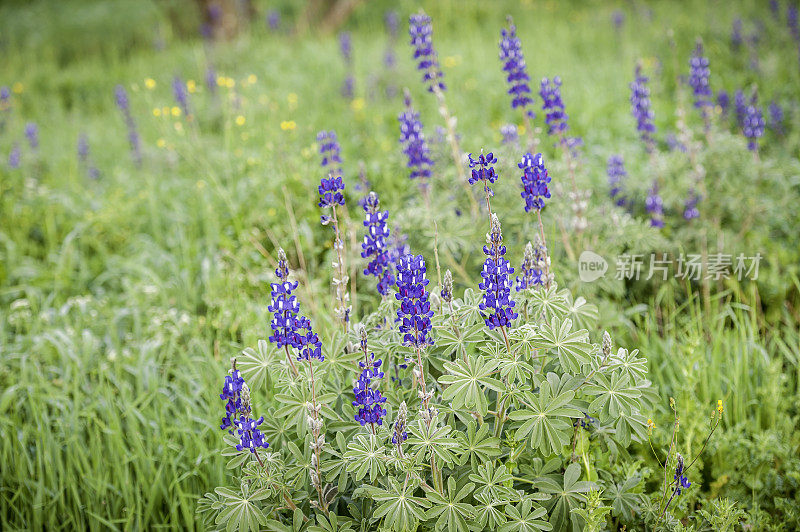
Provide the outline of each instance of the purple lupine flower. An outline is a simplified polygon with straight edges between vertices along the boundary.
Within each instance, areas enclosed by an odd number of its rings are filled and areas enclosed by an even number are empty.
[[[541,82],[539,95],[542,99],[542,108],[545,113],[545,121],[548,126],[548,134],[557,136],[568,129],[568,116],[565,112],[565,107],[561,97],[561,93],[560,88],[562,83],[560,77],[556,76],[551,80],[547,78],[543,78]]]
[[[377,290],[381,296],[388,295],[390,287],[395,282],[391,271],[387,239],[390,233],[386,223],[388,216],[388,211],[380,211],[379,196],[374,192],[370,192],[365,203],[364,208],[366,215],[363,225],[368,229],[361,246],[362,248],[361,257],[371,259],[367,267],[363,272],[366,276],[372,275],[378,279]]]
[[[441,91],[445,91],[446,87],[443,81],[443,75],[438,60],[438,56],[433,47],[432,40],[432,29],[431,18],[427,15],[423,13],[410,15],[409,24],[409,34],[411,38],[410,43],[414,49],[413,59],[418,62],[417,69],[423,72],[423,82],[428,88],[428,92],[433,92],[436,86]]]
[[[743,128],[746,112],[747,106],[746,99],[744,93],[741,89],[736,89],[734,96],[734,104],[737,122],[738,126]]]
[[[10,99],[10,89],[6,86],[2,86],[0,89],[0,134],[5,129],[6,121],[6,117],[10,112],[11,108]]]
[[[122,85],[116,85],[115,90],[115,98],[116,104],[123,113],[127,113],[129,110],[129,101],[128,97],[127,92]]]
[[[512,96],[511,109],[521,108],[524,113],[533,100],[530,96],[531,90],[528,83],[530,79],[519,39],[516,34],[516,28],[510,15],[507,19],[508,27],[501,30],[501,38],[499,42],[500,53],[499,57],[504,63],[503,70],[506,74],[509,87],[508,94]]]
[[[274,32],[278,31],[280,27],[281,19],[281,15],[279,11],[275,9],[271,9],[267,14],[267,24],[270,30]]]
[[[495,182],[499,176],[492,165],[497,163],[497,159],[491,152],[486,155],[481,153],[477,160],[473,159],[471,152],[468,156],[469,160],[469,167],[472,169],[471,174],[468,178],[469,184],[473,185],[479,181],[483,182],[484,189],[488,197],[493,196],[493,191],[488,185]]]
[[[485,315],[485,324],[492,330],[499,327],[509,327],[518,315],[513,309],[516,303],[510,297],[510,284],[509,275],[514,273],[514,269],[505,258],[506,249],[502,241],[502,229],[497,215],[493,213],[491,217],[491,229],[487,237],[487,245],[482,249],[487,256],[481,274],[483,280],[478,287],[485,292],[479,308]]]
[[[0,104],[7,104],[10,99],[10,90],[8,86],[3,86],[1,87],[0,88]]]
[[[780,18],[780,7],[779,0],[770,0],[769,5],[772,15],[775,20],[779,20]]]
[[[429,300],[429,295],[425,287],[429,284],[429,280],[425,278],[426,270],[424,259],[422,255],[409,254],[400,258],[397,263],[397,277],[396,281],[398,292],[395,296],[397,300],[401,302],[397,312],[397,320],[400,324],[399,330],[403,335],[404,345],[411,346],[420,349],[427,345],[433,345],[433,340],[430,335],[432,327],[431,320],[433,314]]]
[[[383,397],[380,391],[371,387],[372,379],[380,379],[384,377],[384,372],[379,370],[382,363],[381,359],[375,360],[375,356],[372,352],[371,357],[364,361],[358,363],[362,371],[359,377],[354,383],[353,391],[356,399],[352,402],[352,406],[359,407],[355,415],[355,419],[363,426],[368,423],[373,424],[382,425],[384,416],[388,413],[382,406],[387,399]]]
[[[220,430],[228,430],[230,434],[233,434],[233,426],[238,415],[243,409],[241,395],[242,389],[245,382],[241,376],[239,371],[235,369],[231,369],[225,377],[222,392],[219,398],[226,401],[225,409],[225,413],[220,426]]]
[[[294,319],[292,346],[298,351],[297,360],[306,360],[310,362],[313,357],[320,361],[324,361],[324,356],[321,351],[322,344],[317,335],[313,330],[310,319],[304,316],[300,316]]]
[[[628,174],[624,167],[624,161],[621,155],[611,155],[607,161],[607,169],[608,183],[610,187],[610,197],[618,207],[626,206],[627,200],[623,192],[623,182]]]
[[[625,20],[625,13],[620,10],[615,10],[612,14],[612,21],[614,25],[616,31],[621,30]]]
[[[768,110],[770,119],[769,122],[769,127],[779,135],[784,135],[784,112],[780,105],[774,100],[769,103]]]
[[[409,254],[410,250],[407,243],[408,239],[408,235],[401,232],[399,227],[395,226],[387,242],[389,257],[389,261],[396,267],[401,257]]]
[[[388,33],[391,39],[394,40],[397,38],[398,34],[399,22],[399,18],[397,12],[393,10],[387,10],[384,16],[384,22]]]
[[[752,151],[757,151],[758,147],[758,139],[763,136],[765,126],[765,122],[763,117],[761,108],[756,105],[756,98],[754,94],[750,104],[746,106],[742,127],[742,131],[744,135],[748,140],[748,149]]]
[[[406,110],[398,116],[400,127],[400,142],[403,147],[403,152],[407,158],[407,166],[410,170],[409,179],[421,178],[421,186],[427,187],[433,163],[429,153],[429,148],[422,129],[422,124],[419,118],[420,114],[413,108],[410,93],[406,90],[405,101]]]
[[[648,151],[652,151],[654,142],[652,136],[656,130],[653,121],[654,117],[654,113],[651,108],[650,90],[647,84],[649,78],[643,75],[641,70],[641,66],[637,64],[635,71],[635,79],[630,85],[631,92],[630,101],[632,110],[632,114],[637,123],[637,130],[640,134],[640,138],[645,142]]]
[[[215,94],[217,89],[217,75],[213,65],[208,65],[205,75],[205,82],[208,89],[211,94]]]
[[[287,258],[283,249],[278,249],[278,265],[275,271],[278,281],[271,284],[271,302],[267,309],[274,314],[270,324],[273,334],[267,338],[279,348],[286,346],[293,346],[293,342],[297,316],[299,312],[299,305],[296,297],[291,293],[297,288],[298,283],[289,280],[289,271]]]
[[[518,127],[514,124],[507,124],[500,127],[500,132],[502,136],[502,144],[516,144],[519,139],[519,132]]]
[[[33,122],[28,122],[25,127],[25,135],[29,143],[30,147],[34,150],[38,149],[39,143],[39,132],[37,124]]]
[[[21,149],[19,143],[15,142],[13,145],[8,158],[8,164],[9,168],[14,169],[19,169],[21,162]]]
[[[398,411],[398,416],[393,426],[392,435],[392,442],[394,445],[398,445],[407,440],[408,436],[406,429],[407,427],[407,407],[404,400],[400,405]],[[394,377],[392,377],[393,381]],[[399,378],[395,380],[399,380]]]
[[[740,18],[736,18],[733,22],[732,28],[731,39],[731,46],[736,52],[740,49],[743,42],[742,29],[742,21]]]
[[[700,214],[697,206],[699,202],[702,198],[698,195],[696,193],[694,189],[691,189],[688,197],[684,203],[684,210],[683,215],[684,219],[689,220],[696,218],[698,218]]]
[[[675,133],[670,132],[665,135],[665,141],[670,151],[678,151],[686,153],[688,150],[685,144],[679,140]]]
[[[82,133],[79,136],[77,144],[77,152],[79,161],[83,163],[87,162],[89,154],[89,146],[88,139],[86,135]]]
[[[127,92],[122,85],[115,86],[115,101],[123,116],[128,130],[128,139],[134,163],[138,166],[141,164],[141,143],[136,124],[130,112],[130,105]]]
[[[189,102],[189,96],[186,85],[179,76],[175,76],[172,83],[173,95],[176,102],[182,110],[184,115],[188,117],[191,113]]]
[[[796,5],[790,4],[787,10],[787,24],[790,30],[791,35],[795,41],[800,41],[800,27],[798,24],[798,8]]]
[[[727,91],[723,90],[719,90],[717,94],[717,104],[720,108],[721,112],[723,118],[727,116],[729,110],[730,104],[730,97]]]
[[[523,191],[520,196],[525,200],[525,211],[529,212],[534,209],[539,210],[543,209],[545,205],[543,200],[551,198],[548,184],[551,180],[543,161],[543,157],[540,152],[533,156],[526,152],[518,166],[523,172],[521,179],[523,186]]]
[[[675,473],[674,480],[677,481],[675,491],[677,495],[681,494],[682,489],[688,489],[692,484],[684,474],[684,461],[683,457],[679,454],[677,454],[677,464]]]
[[[703,48],[702,43],[698,40],[694,51],[689,63],[690,67],[689,84],[693,91],[695,107],[702,110],[704,118],[706,115],[705,107],[711,105],[712,93],[709,82],[710,71],[708,58],[703,56]]]
[[[534,288],[543,284],[542,271],[538,266],[537,256],[540,245],[535,253],[532,243],[528,242],[525,248],[523,259],[520,270],[521,276],[517,276],[515,289],[518,293],[523,290]]]
[[[355,81],[352,72],[352,37],[350,32],[344,31],[339,34],[339,40],[340,50],[346,67],[347,73],[341,89],[341,93],[344,98],[351,99],[354,97],[354,89]]]
[[[319,206],[324,208],[339,205],[344,205],[345,202],[343,192],[345,188],[341,173],[342,173],[341,167],[340,148],[335,131],[321,131],[317,136],[317,140],[320,144],[319,152],[322,157],[321,166],[328,171],[328,178],[322,178],[321,183],[318,189],[320,196]]]
[[[269,445],[264,438],[263,434],[258,428],[264,421],[264,417],[262,416],[256,420],[248,416],[242,416],[236,421],[237,431],[240,442],[236,445],[236,449],[240,451],[247,449],[252,453],[256,453],[258,448],[262,448],[267,449]]]
[[[663,228],[665,225],[663,219],[663,201],[659,193],[659,189],[657,181],[654,181],[646,199],[645,207],[647,212],[650,214],[650,224],[652,227]]]

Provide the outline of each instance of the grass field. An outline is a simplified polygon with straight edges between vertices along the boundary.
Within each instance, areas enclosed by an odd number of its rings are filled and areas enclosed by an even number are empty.
[[[797,204],[800,197],[800,63],[782,3],[780,20],[774,20],[765,2],[428,2],[367,2],[341,28],[352,32],[356,96],[344,99],[339,91],[346,74],[336,34],[288,32],[300,8],[283,1],[281,30],[271,32],[264,21],[269,2],[257,2],[252,26],[230,41],[206,42],[196,31],[200,18],[193,2],[5,2],[0,8],[1,85],[11,89],[0,113],[0,529],[189,529],[204,526],[195,511],[201,495],[230,480],[221,449],[219,389],[230,357],[270,336],[270,286],[281,246],[300,282],[297,297],[323,339],[336,328],[330,287],[331,230],[320,225],[317,190],[321,176],[316,132],[335,128],[339,137],[347,186],[346,239],[354,321],[379,308],[373,281],[362,276],[360,192],[355,186],[362,171],[414,251],[424,254],[435,286],[434,254],[454,275],[458,294],[479,282],[485,226],[468,220],[469,206],[445,142],[437,141],[435,127],[443,125],[435,100],[420,83],[407,40],[408,15],[423,7],[433,20],[435,42],[448,86],[447,97],[464,152],[494,151],[499,160],[495,203],[515,265],[537,225],[520,207],[517,163],[521,147],[501,143],[500,125],[524,123],[510,107],[496,44],[507,14],[514,15],[532,79],[560,75],[571,134],[583,138],[577,184],[591,193],[588,231],[576,237],[560,225],[570,214],[566,164],[542,131],[541,151],[552,160],[553,198],[543,213],[557,282],[600,308],[593,335],[609,329],[616,343],[644,353],[659,400],[652,412],[655,445],[669,446],[670,397],[676,398],[687,450],[700,450],[708,414],[722,398],[726,416],[701,460],[702,471],[683,506],[702,509],[719,497],[735,501],[755,530],[789,530],[800,521],[795,505],[800,481],[800,331],[800,263]],[[715,281],[709,288],[680,280],[581,283],[576,258],[583,248],[608,256],[624,252],[700,252],[700,247],[765,256],[758,282]],[[703,39],[714,91],[757,88],[760,105],[778,101],[786,112],[783,135],[767,127],[755,159],[741,134],[715,111],[712,140],[705,144],[702,122],[683,83],[696,37]],[[606,159],[614,153],[625,156],[630,196],[644,200],[655,170],[638,137],[627,100],[637,61],[650,77],[664,202],[675,221],[660,231],[649,227],[643,206],[621,223],[607,194]],[[438,223],[434,229],[398,144],[403,87],[409,89],[432,144],[435,166],[431,195]],[[694,226],[683,222],[680,213],[691,167],[684,153],[666,148],[666,134],[677,133],[677,102],[684,102],[688,127],[698,135],[709,188]],[[125,87],[141,144],[141,164],[131,156],[125,120],[115,104],[115,86]],[[394,70],[382,63],[389,41],[382,19],[389,8],[400,14]],[[759,39],[732,51],[730,29],[737,16]],[[174,100],[172,83],[176,75],[189,87],[190,118]],[[645,467],[658,468],[646,443],[634,443],[627,451]],[[28,122],[38,125],[38,147],[32,147],[24,132]],[[81,135],[88,141],[88,158],[77,154]],[[641,490],[658,491],[657,472]],[[612,21],[617,10],[625,15],[619,30]],[[18,166],[8,160],[16,148],[22,155]],[[544,126],[536,95],[537,126]]]

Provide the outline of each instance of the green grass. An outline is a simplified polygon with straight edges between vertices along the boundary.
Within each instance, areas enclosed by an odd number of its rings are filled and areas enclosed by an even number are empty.
[[[300,300],[318,324],[329,323],[330,232],[320,226],[314,197],[320,175],[314,140],[319,129],[338,130],[350,188],[361,162],[396,222],[409,234],[412,247],[431,255],[433,237],[397,146],[397,117],[403,103],[369,94],[368,83],[408,86],[431,138],[441,121],[412,66],[402,22],[397,71],[389,75],[380,67],[386,39],[378,23],[388,2],[361,7],[352,20],[360,108],[338,96],[344,72],[334,36],[293,37],[268,35],[260,22],[234,42],[213,45],[173,37],[185,31],[169,11],[125,1],[118,10],[99,3],[38,3],[0,6],[4,67],[0,85],[22,84],[0,141],[4,160],[15,141],[23,144],[23,168],[13,172],[0,160],[0,529],[193,528],[197,496],[224,482],[218,391],[228,358],[268,334],[268,297],[277,246],[286,248],[301,276]],[[497,55],[497,38],[506,13],[514,13],[533,79],[560,74],[572,130],[586,141],[581,185],[605,197],[605,158],[623,152],[636,190],[647,188],[647,160],[636,137],[628,109],[628,83],[639,58],[653,75],[654,104],[659,131],[674,130],[674,90],[696,36],[702,35],[712,63],[712,85],[729,89],[758,83],[761,102],[777,99],[786,104],[790,136],[780,140],[768,133],[761,156],[762,184],[732,206],[762,198],[766,214],[753,223],[739,242],[769,247],[768,282],[758,286],[777,309],[766,319],[753,292],[715,294],[714,314],[706,315],[700,298],[675,285],[654,296],[618,285],[605,292],[576,283],[567,257],[555,261],[558,280],[602,299],[604,323],[650,359],[653,382],[689,412],[702,417],[719,397],[729,405],[727,423],[761,429],[777,424],[800,380],[798,361],[797,264],[796,207],[800,182],[797,117],[800,74],[785,26],[771,26],[759,53],[762,73],[757,76],[727,49],[732,12],[715,4],[656,2],[650,22],[641,3],[623,4],[628,19],[619,35],[612,29],[610,4],[589,1],[572,8],[555,2],[487,3],[448,1],[427,5],[449,88],[447,97],[466,151],[499,146],[498,125],[519,119],[509,108]],[[442,267],[462,268],[461,287],[478,283],[481,231],[447,212],[438,239],[455,250]],[[503,180],[496,188],[505,222],[516,262],[532,225],[520,215],[512,150],[500,147]],[[146,156],[141,170],[131,163],[122,119],[114,106],[113,87],[119,82],[128,88]],[[192,97],[196,121],[153,116],[153,109],[173,105],[170,84],[176,73],[201,87]],[[732,194],[746,186],[751,159],[736,136],[722,136],[729,167],[711,179],[725,178]],[[434,187],[448,209],[464,198],[448,198],[455,168],[445,156],[439,164]],[[74,152],[80,132],[86,132],[101,179],[89,181]],[[210,62],[237,86],[211,94],[202,81]],[[41,146],[37,154],[28,149],[22,132],[27,120],[40,124]],[[360,279],[356,313],[375,307],[371,281]],[[734,213],[722,223],[734,236],[743,228]],[[567,200],[553,197],[552,213],[569,210]],[[401,21],[418,7],[412,2],[400,2]],[[548,216],[548,232],[555,242],[557,215]],[[348,199],[354,224],[360,216],[353,195]],[[743,3],[739,12],[747,21],[755,8]],[[554,181],[564,178],[563,166],[555,160]],[[158,36],[167,42],[163,51],[150,46]],[[156,89],[145,89],[144,78],[156,79]],[[295,121],[296,129],[282,130],[282,121]]]

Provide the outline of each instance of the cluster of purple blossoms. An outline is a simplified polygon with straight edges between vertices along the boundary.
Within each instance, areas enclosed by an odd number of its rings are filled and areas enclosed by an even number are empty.
[[[742,29],[742,21],[740,18],[736,18],[733,22],[732,26],[731,39],[731,46],[733,50],[738,51],[741,47],[743,42]]]
[[[798,7],[794,5],[789,5],[787,11],[787,24],[790,30],[791,35],[796,42],[800,42],[800,26],[798,23]]]
[[[403,442],[407,440],[408,436],[406,429],[407,427],[407,407],[405,401],[402,401],[398,409],[398,416],[393,427],[392,443],[395,445],[399,445]]]
[[[520,40],[516,34],[516,27],[508,16],[508,28],[501,29],[501,38],[499,42],[500,53],[499,57],[504,63],[503,70],[506,74],[509,87],[508,94],[512,96],[512,109],[520,108],[524,111],[533,101],[530,96],[531,90],[528,84],[530,80],[521,46]]]
[[[210,94],[214,95],[217,90],[217,74],[215,68],[210,63],[206,69],[205,76],[205,83],[208,90]]]
[[[246,416],[242,416],[236,422],[240,442],[236,447],[237,450],[242,451],[246,449],[253,453],[257,452],[257,448],[268,448],[269,444],[264,438],[263,434],[258,428],[264,421],[264,417],[262,416],[256,420]]]
[[[513,124],[507,124],[500,127],[500,132],[502,136],[502,144],[516,144],[519,140],[519,130],[517,126]]]
[[[530,289],[543,284],[542,274],[542,270],[536,266],[539,264],[539,255],[546,252],[541,245],[537,246],[535,252],[532,244],[528,242],[525,249],[523,259],[520,270],[521,276],[517,276],[515,289],[518,293],[523,290]]]
[[[2,86],[0,89],[0,133],[4,130],[6,122],[6,117],[11,111],[10,97],[11,92],[8,86]]]
[[[400,142],[403,147],[403,152],[407,158],[407,166],[410,170],[409,179],[422,178],[421,186],[426,187],[431,174],[431,169],[433,162],[429,154],[429,148],[422,129],[422,124],[419,118],[419,113],[412,106],[410,95],[407,91],[404,100],[406,108],[398,117],[400,128]]]
[[[417,69],[423,72],[423,82],[428,88],[429,92],[434,92],[435,87],[441,91],[445,91],[446,87],[443,81],[443,75],[438,60],[438,56],[433,47],[432,40],[432,31],[431,18],[423,13],[411,15],[409,21],[409,34],[411,39],[410,43],[414,49],[413,57],[418,63]]]
[[[525,200],[525,211],[529,212],[534,209],[539,210],[543,209],[545,205],[544,200],[551,197],[548,184],[551,180],[544,164],[542,154],[538,153],[533,156],[526,152],[518,166],[523,172],[521,179],[523,186],[523,191],[520,196]]]
[[[674,477],[676,483],[675,494],[680,495],[683,489],[688,489],[692,484],[684,474],[684,461],[682,456],[678,453],[677,460],[678,460]]]
[[[310,362],[312,358],[324,361],[324,356],[321,350],[322,345],[317,334],[313,330],[311,324],[310,319],[304,316],[300,316],[294,320],[292,340],[292,344],[298,351],[297,360],[306,360]]]
[[[328,178],[322,178],[321,183],[318,189],[320,196],[319,206],[324,208],[339,205],[344,205],[344,196],[342,192],[345,187],[341,174],[341,169],[338,165],[342,162],[340,156],[340,147],[335,132],[333,130],[318,132],[317,139],[320,144],[319,152],[322,156],[321,166],[328,171]]]
[[[689,191],[689,195],[684,204],[684,210],[683,217],[687,220],[691,220],[700,216],[699,209],[696,207],[701,199],[701,197],[697,195],[694,189]]]
[[[352,99],[354,96],[354,90],[355,80],[353,74],[352,41],[351,33],[346,31],[339,34],[339,41],[340,49],[345,65],[347,71],[346,76],[341,89],[342,96],[347,99]]]
[[[281,15],[279,11],[275,9],[273,9],[268,12],[266,17],[268,26],[271,31],[276,32],[280,28],[281,20]]]
[[[720,108],[723,118],[727,116],[729,110],[730,104],[730,97],[727,91],[723,90],[719,90],[717,94],[717,104]]]
[[[491,329],[501,327],[508,327],[519,315],[514,311],[515,301],[511,300],[509,275],[514,273],[514,269],[505,258],[506,248],[502,242],[502,233],[501,226],[496,214],[492,214],[490,232],[487,236],[487,244],[483,249],[486,257],[481,274],[483,280],[478,287],[484,291],[483,299],[479,305],[479,309],[488,315],[485,319],[485,325]]]
[[[651,227],[662,228],[665,226],[663,219],[663,201],[659,193],[659,189],[657,181],[654,181],[646,199],[645,206],[646,210],[650,215],[650,223]]]
[[[131,114],[129,101],[127,93],[122,85],[115,86],[115,96],[116,104],[122,113],[128,130],[128,138],[134,163],[138,166],[141,164],[141,152],[140,139],[136,124]]]
[[[381,406],[388,400],[382,396],[380,391],[371,387],[372,379],[380,379],[384,377],[384,372],[379,370],[383,360],[375,360],[374,353],[365,361],[360,362],[359,365],[362,371],[359,377],[354,383],[353,391],[355,395],[355,400],[351,403],[355,407],[359,407],[354,419],[364,427],[367,423],[381,425],[383,424],[383,418],[388,412]]]
[[[637,130],[640,134],[641,138],[645,143],[649,152],[653,150],[653,135],[655,131],[655,127],[653,121],[654,117],[654,113],[651,108],[650,90],[647,84],[649,79],[641,73],[641,66],[637,65],[635,71],[635,79],[630,85],[631,92],[630,101],[632,110],[632,114],[637,123]]]
[[[38,149],[39,145],[39,130],[37,124],[33,122],[28,122],[25,127],[24,133],[29,143],[30,147],[34,150]]]
[[[225,415],[220,426],[220,430],[229,430],[229,433],[233,433],[233,425],[236,419],[236,414],[242,411],[241,391],[245,382],[238,370],[233,369],[225,377],[223,388],[220,398],[226,400],[225,411]]]
[[[256,420],[251,418],[251,402],[249,388],[235,366],[235,360],[232,368],[226,376],[220,398],[226,401],[225,412],[220,428],[232,434],[234,426],[239,437],[239,443],[234,447],[239,451],[247,450],[252,453],[257,453],[258,448],[266,449],[270,446],[265,440],[263,435],[258,428],[264,421],[263,416]]]
[[[615,10],[612,14],[612,21],[616,30],[618,31],[621,30],[625,20],[625,13],[619,10]]]
[[[86,168],[88,176],[92,179],[98,179],[100,176],[99,170],[94,165],[91,161],[89,150],[89,145],[87,136],[85,134],[81,134],[78,139],[77,146],[77,151],[79,162],[82,166]]]
[[[367,232],[361,245],[362,249],[361,258],[371,258],[367,268],[362,272],[366,275],[374,275],[378,280],[377,289],[381,296],[388,295],[390,288],[394,283],[394,279],[390,265],[390,258],[387,243],[390,233],[386,223],[388,218],[388,211],[380,211],[379,198],[375,192],[369,192],[364,207],[366,215],[363,225],[367,228]]]
[[[777,102],[773,101],[768,105],[769,118],[770,116],[769,126],[777,135],[784,135],[784,112],[780,105]]]
[[[397,320],[400,324],[399,329],[403,336],[404,344],[420,349],[427,345],[433,345],[433,340],[430,335],[432,326],[430,321],[433,314],[429,300],[429,296],[425,287],[429,284],[429,280],[425,278],[426,270],[424,259],[422,255],[409,254],[400,258],[397,263],[397,277],[396,281],[398,292],[395,297],[401,303],[397,313]]]
[[[175,76],[172,83],[173,97],[185,116],[188,118],[191,114],[191,110],[189,104],[189,94],[186,85],[179,76]]]
[[[473,185],[479,181],[483,181],[484,189],[489,197],[493,196],[493,192],[489,185],[497,180],[499,176],[492,165],[497,163],[497,159],[492,152],[485,155],[481,153],[477,160],[473,159],[471,152],[468,156],[469,160],[469,166],[472,170],[468,180],[470,185]]]
[[[15,142],[13,145],[8,158],[8,164],[9,168],[14,169],[19,169],[21,162],[21,149],[19,143]]]
[[[286,255],[281,248],[278,253],[279,260],[275,273],[279,282],[271,284],[271,300],[268,311],[273,313],[273,318],[270,324],[273,334],[269,337],[269,341],[275,344],[277,348],[288,346],[293,346],[295,324],[299,309],[297,298],[292,293],[297,287],[299,283],[289,281],[289,272]]]
[[[780,5],[779,0],[770,0],[769,4],[770,10],[772,15],[775,20],[779,20],[780,18]]]
[[[742,123],[742,131],[744,135],[748,140],[748,149],[755,152],[758,148],[758,139],[763,136],[765,126],[765,122],[763,117],[761,108],[756,106],[755,94],[750,104],[746,106],[744,116]]]
[[[553,135],[559,135],[568,129],[568,116],[565,112],[565,107],[561,97],[561,78],[557,76],[551,80],[547,78],[543,78],[541,82],[539,94],[542,99],[542,108],[545,113],[545,121],[548,126],[548,134]]]
[[[610,197],[618,207],[622,207],[626,205],[627,201],[622,189],[623,181],[628,175],[625,169],[623,157],[619,155],[611,155],[607,161],[607,169],[608,183],[610,187]]]
[[[703,56],[703,48],[702,44],[699,40],[689,62],[690,66],[689,84],[693,91],[695,107],[703,110],[705,116],[705,107],[712,105],[712,93],[709,82],[710,71],[708,58]]]
[[[744,93],[741,89],[737,89],[734,94],[734,105],[737,123],[739,127],[743,127],[747,106],[747,102]]]

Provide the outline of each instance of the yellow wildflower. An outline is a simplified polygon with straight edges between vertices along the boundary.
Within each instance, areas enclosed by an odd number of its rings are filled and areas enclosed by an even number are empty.
[[[159,138],[157,141],[157,147],[161,148],[165,148],[166,146],[166,142],[163,138]]]
[[[150,90],[154,89],[156,86],[156,82],[154,79],[150,78],[146,78],[144,81],[145,87]]]
[[[23,84],[19,82],[17,82],[12,85],[12,89],[14,93],[19,94],[23,92],[24,88]]]
[[[236,117],[235,122],[237,126],[242,126],[245,124],[246,120],[244,116],[242,115],[240,115]]]
[[[251,84],[255,84],[257,81],[257,76],[254,74],[250,74],[247,79],[248,83]]]
[[[723,400],[718,400],[717,403],[717,410],[720,416],[721,414],[722,416],[724,409],[722,401]]]
[[[196,91],[196,83],[195,81],[190,79],[186,82],[188,92],[191,93],[195,93]]]
[[[281,129],[285,131],[290,130],[294,130],[296,127],[296,123],[293,119],[288,121],[282,121],[280,125]]]
[[[174,105],[171,109],[171,112],[172,116],[177,117],[179,117],[181,114],[181,110],[179,107],[175,106]]]
[[[156,117],[160,117],[162,113],[160,108],[154,108],[153,111],[153,115]]]
[[[354,98],[351,103],[351,107],[353,111],[359,111],[365,108],[365,100],[362,98]]]

